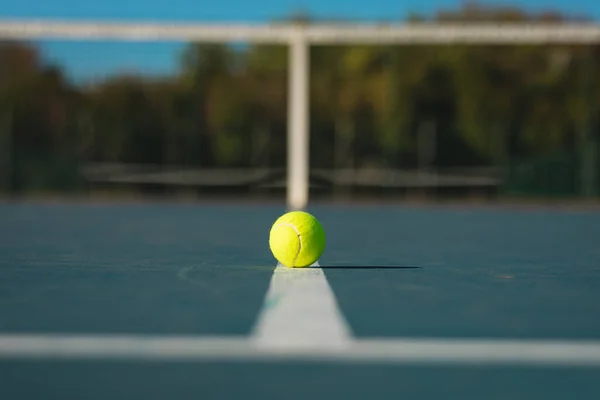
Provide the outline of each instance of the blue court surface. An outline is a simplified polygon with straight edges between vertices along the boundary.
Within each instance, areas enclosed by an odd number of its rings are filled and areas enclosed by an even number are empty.
[[[323,399],[600,399],[600,212],[536,209],[316,205],[308,209],[322,221],[328,235],[327,248],[317,268],[296,269],[278,268],[268,248],[268,229],[285,208],[263,205],[104,204],[5,204],[0,206],[0,399]]]

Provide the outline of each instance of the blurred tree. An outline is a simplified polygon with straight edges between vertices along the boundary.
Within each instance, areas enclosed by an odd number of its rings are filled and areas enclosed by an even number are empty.
[[[596,48],[586,45],[565,44],[549,46],[497,45],[406,45],[396,46],[312,46],[310,56],[311,165],[315,167],[358,168],[372,165],[411,168],[423,162],[423,143],[429,141],[434,166],[507,165],[509,160],[545,157],[587,146],[597,136],[600,87],[594,77],[600,73],[600,56]],[[93,85],[75,87],[59,68],[46,63],[33,45],[17,42],[4,42],[0,44],[0,109],[4,127],[0,140],[5,148],[3,165],[13,165],[11,181],[24,188],[56,185],[61,174],[78,160],[214,167],[286,165],[288,72],[289,54],[286,46],[232,46],[191,43],[181,55],[180,69],[175,76],[154,80],[133,74],[112,76]],[[409,23],[500,22],[540,21],[552,24],[586,19],[549,11],[532,14],[517,7],[484,5],[469,1],[457,9],[441,10],[430,17],[410,16]],[[282,21],[309,24],[315,21],[309,14],[297,13]],[[425,127],[434,127],[433,136],[424,137]]]
[[[3,135],[10,135],[2,141],[10,144],[10,191],[35,190],[47,190],[61,186],[74,184],[72,171],[65,171],[66,165],[73,163],[76,156],[76,133],[72,116],[78,112],[77,89],[68,82],[59,68],[45,63],[35,48],[24,43],[16,42],[5,42],[0,44],[0,105],[3,115],[10,119],[10,125],[4,129]]]
[[[201,138],[201,153],[202,165],[209,165],[230,166],[243,164],[248,158],[245,145],[248,141],[250,132],[244,128],[247,123],[246,98],[244,91],[240,89],[241,79],[239,70],[239,53],[230,47],[224,45],[204,44],[193,44],[187,48],[183,55],[182,62],[181,80],[190,87],[190,96],[188,100],[192,103],[195,111],[194,122],[198,134]]]
[[[248,99],[251,112],[251,121],[249,126],[255,142],[251,144],[254,153],[253,157],[259,164],[282,167],[286,165],[287,126],[288,120],[287,110],[288,80],[288,61],[289,53],[286,46],[266,45],[257,45],[249,48],[243,54],[243,62],[245,69],[245,79],[247,83]]]
[[[166,126],[165,111],[160,102],[163,93],[155,83],[148,82],[139,77],[123,75],[112,78],[90,90],[95,136],[95,149],[94,160],[109,162],[147,163],[162,164],[163,160],[163,152],[164,130]]]

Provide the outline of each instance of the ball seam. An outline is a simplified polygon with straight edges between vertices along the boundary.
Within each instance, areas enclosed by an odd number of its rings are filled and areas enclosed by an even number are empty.
[[[292,228],[296,234],[298,238],[299,244],[298,250],[292,262],[292,263],[291,267],[295,267],[295,264],[302,250],[302,238],[300,233],[296,227],[296,226],[290,223],[279,223],[282,225],[286,225]]]

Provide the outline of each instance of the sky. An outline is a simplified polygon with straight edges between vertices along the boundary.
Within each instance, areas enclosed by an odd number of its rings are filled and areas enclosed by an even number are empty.
[[[441,9],[457,9],[463,1],[456,0],[158,0],[16,0],[0,0],[0,18],[42,18],[80,20],[97,20],[216,23],[232,22],[258,23],[284,17],[295,11],[303,11],[319,18],[349,19],[367,22],[386,20],[403,20],[407,15],[416,13],[426,15]],[[85,80],[115,72],[132,70],[149,74],[163,74],[172,72],[177,67],[182,45],[177,43],[83,42],[46,42],[42,43],[43,54],[48,61],[60,64],[68,75],[75,80]],[[532,12],[544,10],[556,10],[571,14],[583,15],[600,20],[600,0],[523,0],[489,1],[481,0],[479,4],[492,4],[515,5]]]

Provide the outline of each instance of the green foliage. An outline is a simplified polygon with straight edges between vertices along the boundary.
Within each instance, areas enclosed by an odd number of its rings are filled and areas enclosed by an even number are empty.
[[[592,45],[563,45],[549,46],[404,45],[400,46],[316,46],[311,49],[311,141],[313,167],[345,167],[377,164],[414,167],[418,158],[418,132],[425,126],[436,125],[437,157],[432,161],[436,166],[502,165],[511,159],[526,160],[566,153],[578,145],[580,132],[597,128],[588,118],[598,112],[600,82],[591,80],[600,72],[600,55]],[[35,48],[22,43],[0,43],[0,115],[11,117],[11,144],[21,156],[17,167],[29,177],[40,164],[25,160],[44,160],[45,165],[70,165],[93,161],[220,167],[252,165],[283,165],[286,149],[288,48],[281,46],[252,45],[241,49],[222,45],[190,44],[182,54],[177,75],[160,80],[133,76],[115,76],[88,88],[68,83],[58,68],[44,64]],[[431,18],[415,15],[408,22],[539,21],[557,24],[574,18],[550,12],[532,15],[512,7],[486,7],[471,2],[457,10],[442,10]],[[301,13],[290,20],[310,25],[311,18]]]

